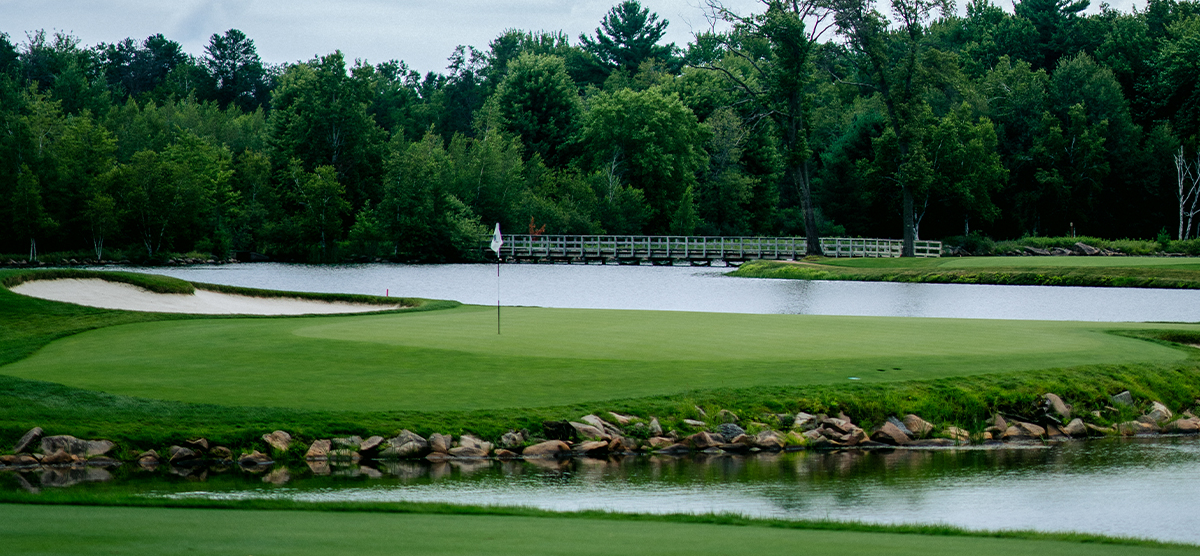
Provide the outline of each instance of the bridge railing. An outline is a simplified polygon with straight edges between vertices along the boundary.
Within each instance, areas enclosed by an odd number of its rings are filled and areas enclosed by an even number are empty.
[[[643,236],[621,235],[537,235],[515,234],[506,236],[501,251],[503,257],[537,259],[620,259],[624,258],[698,260],[795,259],[806,255],[805,237],[709,236]],[[902,251],[902,240],[851,238],[820,238],[822,249],[829,257],[899,257]],[[942,247],[939,241],[917,241],[915,253],[917,257],[939,257]]]

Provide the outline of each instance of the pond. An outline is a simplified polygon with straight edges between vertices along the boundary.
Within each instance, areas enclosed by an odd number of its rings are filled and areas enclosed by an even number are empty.
[[[497,279],[497,265],[420,265],[376,264],[319,266],[271,263],[156,268],[132,268],[123,270],[158,273],[193,281],[282,290],[404,296],[456,300],[464,303],[494,305],[498,294],[502,305],[551,307],[835,315],[1098,321],[1155,321],[1194,322],[1200,319],[1200,291],[1155,289],[976,285],[751,279],[725,276],[728,268],[591,265],[503,264]]]
[[[768,518],[853,520],[876,523],[938,523],[983,530],[1074,531],[1200,543],[1195,501],[1200,497],[1200,438],[1165,437],[1152,439],[1116,439],[1001,448],[917,449],[704,456],[635,456],[605,459],[507,461],[475,460],[435,463],[419,461],[292,469],[277,467],[253,473],[238,469],[170,468],[145,472],[128,463],[115,470],[0,473],[0,488],[129,490],[153,497],[223,499],[289,499],[302,501],[437,502],[482,505],[524,506],[563,511],[590,509],[652,513],[729,513]]]

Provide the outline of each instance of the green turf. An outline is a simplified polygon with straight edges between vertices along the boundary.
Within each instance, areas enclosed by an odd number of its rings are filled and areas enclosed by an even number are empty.
[[[1185,547],[1152,547],[1091,544],[1046,540],[839,531],[606,519],[465,515],[109,507],[0,505],[0,535],[6,552],[25,555],[177,554],[186,553],[235,554],[259,556],[349,554],[372,555],[415,554],[470,555],[489,553],[515,553],[533,555],[713,555],[812,554],[937,556],[941,555],[1004,556],[1019,554],[1099,556],[1200,554],[1200,549]]]
[[[1027,269],[1072,267],[1095,268],[1160,268],[1165,267],[1195,270],[1200,270],[1200,259],[1185,257],[1083,257],[1079,256],[1053,257],[1031,257],[954,257],[932,258],[834,258],[821,260],[820,264],[844,267],[865,268],[916,268],[920,269],[941,268],[947,269],[968,268],[1018,268]]]
[[[1156,325],[1064,322],[729,314],[517,308],[504,309],[504,335],[495,334],[495,310],[485,307],[463,307],[444,311],[342,317],[196,320],[130,324],[105,328],[57,340],[27,359],[0,368],[2,374],[111,393],[157,399],[230,405],[366,411],[435,411],[557,406],[591,401],[675,394],[694,390],[847,383],[853,375],[863,384],[1095,364],[1160,363],[1184,360],[1186,354],[1170,347],[1104,332],[1113,329],[1149,329]],[[1173,327],[1200,331],[1192,324]]]

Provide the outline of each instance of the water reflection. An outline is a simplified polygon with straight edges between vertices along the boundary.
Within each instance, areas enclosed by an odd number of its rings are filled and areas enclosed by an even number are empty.
[[[1200,471],[1200,439],[1167,437],[984,449],[806,452],[751,455],[642,456],[520,461],[470,460],[431,463],[408,461],[261,469],[256,474],[236,469],[179,468],[145,472],[127,464],[112,472],[107,489],[123,486],[155,496],[231,499],[270,498],[309,501],[407,501],[526,506],[565,511],[591,509],[654,513],[727,512],[763,517],[854,520],[885,523],[946,523],[977,529],[1030,529],[1128,535],[1200,543],[1200,530],[1191,521],[1200,491],[1194,479]],[[98,487],[85,481],[106,470],[0,473],[0,488]]]
[[[509,305],[556,307],[834,315],[1104,321],[1195,321],[1200,312],[1200,291],[1121,288],[1098,288],[773,280],[726,277],[724,268],[527,264],[503,266],[501,278],[501,303]],[[158,273],[195,281],[282,290],[412,296],[490,305],[496,302],[495,265],[420,265],[377,264],[320,266],[260,263],[128,270]]]

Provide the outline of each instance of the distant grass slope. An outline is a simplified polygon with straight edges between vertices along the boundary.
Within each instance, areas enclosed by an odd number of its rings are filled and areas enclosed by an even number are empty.
[[[506,308],[502,335],[496,335],[494,308],[467,306],[443,311],[312,318],[211,319],[125,324],[58,339],[31,357],[0,368],[2,374],[114,394],[197,403],[338,411],[453,411],[560,406],[594,401],[678,394],[698,390],[843,384],[855,376],[861,384],[917,380],[1084,365],[1179,362],[1188,357],[1183,351],[1143,340],[1109,334],[1107,330],[1150,330],[1162,325],[1066,322],[727,314],[527,308]],[[1199,331],[1198,325],[1172,325],[1176,330]]]
[[[887,528],[848,525],[849,531],[827,530],[777,523],[767,527],[743,520],[727,520],[743,526],[695,522],[705,518],[564,517],[504,515],[505,510],[479,511],[479,515],[213,509],[18,505],[0,504],[0,535],[8,552],[31,556],[64,555],[212,553],[295,556],[337,554],[383,555],[408,554],[471,555],[489,553],[577,556],[623,554],[628,556],[807,554],[922,556],[958,555],[993,556],[1032,554],[1047,556],[1167,556],[1200,554],[1200,548],[1147,542],[1114,544],[1097,543],[1097,539],[1078,536],[1092,542],[1070,542],[1071,535],[1023,535],[1030,538],[1001,538],[952,532],[930,535],[889,532]],[[62,535],[68,523],[71,535]]]
[[[820,280],[841,280],[1018,285],[1129,287],[1200,289],[1200,260],[1192,258],[1146,257],[947,257],[943,258],[825,258],[801,261],[755,261],[744,264],[729,275],[745,277]]]

